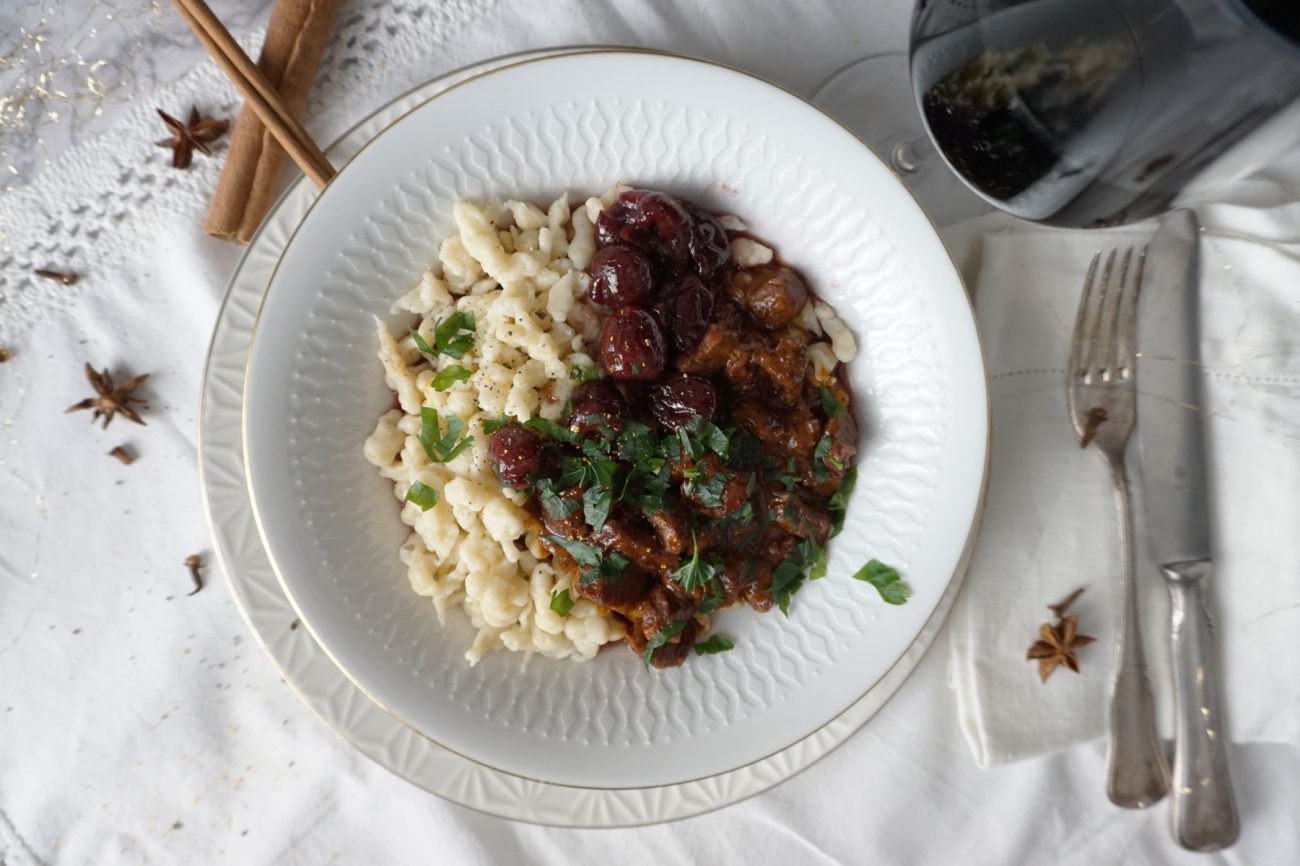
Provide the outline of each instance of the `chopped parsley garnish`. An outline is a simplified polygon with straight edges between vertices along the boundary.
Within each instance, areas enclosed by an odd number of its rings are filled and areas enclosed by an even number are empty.
[[[832,419],[844,412],[846,407],[840,403],[828,388],[822,387],[820,391],[821,404],[828,419]]]
[[[644,664],[649,667],[654,652],[682,631],[686,624],[686,620],[679,620],[670,623],[648,640],[643,656]]]
[[[556,520],[561,520],[570,516],[578,510],[580,504],[577,500],[560,496],[555,492],[553,484],[550,479],[537,479],[534,485],[534,491],[547,515]]]
[[[430,356],[436,356],[437,350],[427,342],[427,341],[419,332],[415,327],[408,327],[408,331],[419,351]]]
[[[717,555],[711,554],[702,561],[695,533],[692,529],[693,552],[691,557],[670,573],[670,577],[688,592],[693,592],[698,588],[713,584],[725,567]]]
[[[595,482],[595,472],[589,461],[583,458],[565,456],[561,462],[561,473],[556,483],[561,489],[567,489],[576,486],[588,486]]]
[[[729,438],[723,431],[707,419],[699,415],[692,415],[688,422],[681,428],[693,442],[713,452],[724,459],[728,457],[729,451]],[[693,456],[699,456],[692,448]]]
[[[406,494],[405,499],[419,506],[423,512],[435,506],[439,498],[438,491],[417,480],[410,485]]]
[[[857,477],[857,466],[848,468],[839,487],[831,497],[828,504],[828,508],[832,521],[831,538],[839,534],[844,526],[848,503],[856,483]]]
[[[575,604],[568,590],[567,589],[552,592],[551,596],[550,609],[558,615],[562,617],[567,616]]]
[[[806,577],[814,580],[824,576],[827,568],[827,553],[813,538],[806,538],[799,542],[786,558],[773,571],[770,591],[782,612],[788,616],[790,599],[801,587]]]
[[[599,369],[593,365],[574,365],[571,369],[569,375],[569,379],[579,382],[593,381],[601,378]]]
[[[708,655],[717,654],[728,651],[734,648],[734,642],[729,638],[720,634],[714,634],[704,641],[695,644],[694,650],[697,655]]]
[[[554,535],[546,535],[545,538],[561,547],[580,565],[593,568],[599,565],[602,559],[602,555],[600,549],[588,543],[573,539],[568,539]]]
[[[513,420],[508,416],[504,414],[496,418],[482,420],[482,426],[485,434],[490,436],[498,430],[510,424]]]
[[[523,422],[524,426],[534,430],[561,442],[572,443],[577,441],[578,435],[573,431],[554,421],[541,417],[535,417]]]
[[[448,463],[468,448],[473,443],[473,436],[468,436],[457,441],[464,427],[460,418],[450,414],[446,419],[447,431],[445,435],[440,433],[440,418],[435,408],[425,406],[421,408],[421,428],[418,439],[429,460],[436,463]]]
[[[432,382],[432,387],[437,391],[444,391],[456,382],[468,380],[471,375],[470,371],[461,365],[452,365],[439,371],[435,376]]]
[[[828,457],[832,442],[830,435],[825,433],[819,441],[813,452],[813,469],[815,478],[819,481],[827,480],[829,476],[827,468],[828,464]]]
[[[715,472],[706,479],[701,480],[699,471],[687,470],[682,474],[687,478],[683,490],[684,494],[695,497],[701,505],[707,508],[721,508],[723,504],[722,495],[728,483],[735,476],[721,471]]]
[[[613,500],[613,493],[610,487],[599,484],[588,487],[583,496],[583,504],[584,518],[594,531],[602,528],[608,518]]]
[[[904,604],[911,597],[911,589],[896,569],[877,560],[873,559],[853,575],[854,579],[869,583],[876,588],[883,600],[887,603],[894,605]]]
[[[549,534],[544,537],[549,541],[563,548],[579,565],[584,567],[580,575],[581,584],[585,586],[601,579],[618,579],[629,562],[627,558],[615,552],[603,552],[595,546],[585,542]]]
[[[460,358],[473,347],[476,325],[473,311],[457,311],[436,326],[434,331],[435,343],[439,352],[456,359]]]

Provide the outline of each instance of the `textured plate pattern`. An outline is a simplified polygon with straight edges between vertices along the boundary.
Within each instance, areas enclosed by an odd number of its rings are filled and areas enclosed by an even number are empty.
[[[217,552],[235,597],[256,636],[293,688],[331,725],[371,759],[429,791],[469,807],[510,818],[572,826],[619,826],[679,818],[717,808],[768,788],[825,755],[874,713],[914,666],[934,636],[960,585],[960,573],[951,581],[938,608],[905,656],[871,692],[818,732],[773,757],[719,777],[673,787],[611,791],[580,789],[539,783],[500,773],[440,748],[374,705],[340,672],[304,629],[289,629],[296,614],[277,581],[252,519],[240,439],[244,365],[253,322],[275,265],[289,235],[305,213],[315,192],[301,180],[268,218],[233,277],[213,337],[205,376],[201,418],[200,461],[206,506]],[[336,163],[410,108],[454,82],[484,70],[489,64],[433,82],[383,108],[329,150]]]
[[[897,221],[843,174],[824,171],[820,151],[752,111],[735,111],[732,92],[756,86],[790,112],[821,116],[798,101],[730,72],[716,92],[669,100],[595,86],[590,100],[550,102],[535,66],[500,73],[515,99],[495,97],[490,122],[475,117],[468,87],[412,113],[346,169],[286,251],[258,332],[249,367],[248,442],[254,499],[272,555],[303,617],[339,663],[376,698],[425,734],[477,760],[531,777],[577,784],[623,784],[667,783],[719,772],[771,753],[821,725],[873,685],[906,649],[940,599],[969,524],[931,516],[953,484],[950,467],[982,462],[982,451],[953,436],[954,416],[982,439],[982,420],[957,407],[955,384],[972,371],[952,369],[947,346],[954,338],[935,299],[953,300],[931,282]],[[727,612],[718,626],[737,638],[737,650],[650,676],[628,652],[606,653],[586,664],[492,655],[472,669],[462,658],[471,633],[462,617],[443,627],[408,588],[395,552],[405,534],[388,486],[360,456],[360,444],[389,400],[373,350],[373,324],[435,258],[438,240],[451,232],[450,206],[460,198],[506,197],[545,200],[564,188],[580,195],[602,190],[618,179],[675,191],[743,217],[758,234],[773,241],[854,328],[862,351],[850,369],[864,429],[859,486],[850,508],[850,526],[832,547],[831,578],[811,585],[797,598],[790,618]],[[845,578],[872,555],[902,567],[918,590],[914,604],[879,617],[883,605],[868,586]],[[695,63],[623,54],[634,69],[622,77],[641,81]],[[590,74],[592,58],[569,58],[568,78]],[[859,152],[889,187],[879,197],[897,196],[896,182]],[[973,498],[979,479],[958,495]],[[661,759],[670,744],[676,760]]]

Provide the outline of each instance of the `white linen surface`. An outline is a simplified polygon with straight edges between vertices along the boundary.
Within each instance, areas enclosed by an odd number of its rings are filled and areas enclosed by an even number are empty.
[[[993,448],[986,516],[965,587],[951,623],[953,673],[964,732],[980,764],[1020,759],[1105,735],[1106,690],[1119,609],[1117,527],[1108,471],[1095,450],[1082,451],[1069,426],[1063,376],[1087,264],[1098,249],[1147,243],[1154,227],[1149,224],[1116,232],[1002,231],[986,236],[976,293],[978,317],[988,356],[993,424]],[[1300,742],[1296,666],[1284,663],[1300,626],[1300,535],[1293,527],[1300,503],[1300,204],[1292,201],[1272,206],[1204,205],[1197,208],[1202,218],[1202,357],[1211,464],[1215,574],[1209,590],[1224,662],[1223,687],[1234,742]],[[1046,686],[1023,674],[1025,650],[1037,624],[1052,619],[1045,607],[1079,586],[1088,587],[1075,608],[1084,632],[1099,639],[1081,652],[1082,674],[1058,671]],[[1170,705],[1169,605],[1142,531],[1140,470],[1135,447],[1130,455],[1138,528],[1138,579],[1142,592],[1144,636],[1154,689]]]
[[[183,559],[208,545],[195,470],[197,401],[205,347],[237,248],[203,237],[199,227],[219,163],[199,157],[189,174],[167,170],[151,109],[199,101],[213,113],[231,114],[237,101],[208,61],[153,100],[143,100],[104,138],[74,150],[26,189],[0,197],[0,342],[16,352],[0,372],[0,859],[5,866],[135,863],[952,863],[1284,863],[1300,848],[1294,804],[1300,797],[1294,652],[1260,660],[1278,669],[1273,694],[1242,697],[1278,708],[1274,727],[1232,750],[1244,825],[1241,845],[1220,856],[1187,856],[1169,842],[1165,811],[1120,812],[1104,800],[1100,742],[985,770],[977,769],[962,738],[954,696],[945,683],[950,653],[946,634],[891,703],[833,756],[770,792],[713,814],[662,826],[618,831],[557,830],[494,819],[436,799],[368,762],[313,716],[263,658],[214,569],[205,590],[191,597]],[[387,99],[444,70],[505,52],[572,43],[629,43],[676,49],[729,62],[806,92],[837,67],[875,48],[902,46],[910,4],[898,0],[774,2],[446,0],[436,5],[347,2],[309,111],[308,127],[326,141]],[[63,409],[86,394],[82,360],[122,373],[151,372],[147,428],[118,419],[106,433]],[[1231,570],[1222,585],[1251,581],[1243,545],[1275,546],[1286,514],[1219,544]],[[1279,408],[1241,442],[1282,467],[1296,420]],[[29,281],[31,266],[69,266],[87,275],[75,288]],[[1071,689],[1087,682],[1064,673],[1047,685],[1063,714],[1077,711]],[[1260,353],[1283,350],[1292,325],[1253,341]],[[137,449],[140,460],[127,468],[104,454],[120,442]],[[1248,488],[1231,487],[1220,511],[1250,507]],[[1295,621],[1280,614],[1241,627],[1282,629]],[[1269,265],[1253,253],[1239,265],[1257,280]],[[1294,398],[1294,381],[1252,384]],[[1084,616],[1100,625],[1097,579]],[[1228,391],[1224,418],[1234,417],[1245,392]],[[1297,286],[1267,284],[1279,308]],[[1033,609],[1053,598],[1039,588],[1023,590]],[[1100,675],[1102,649],[1094,646],[1084,670]],[[1037,688],[1028,664],[1010,664]],[[1265,376],[1269,361],[1260,359],[1250,375]],[[1245,637],[1228,650],[1253,652]]]

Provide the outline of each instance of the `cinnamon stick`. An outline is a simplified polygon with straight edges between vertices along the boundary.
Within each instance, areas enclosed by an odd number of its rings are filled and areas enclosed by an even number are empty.
[[[249,242],[272,204],[276,191],[276,184],[285,156],[284,151],[247,104],[241,111],[234,129],[223,169],[204,227],[207,234],[245,244]],[[276,0],[258,64],[259,69],[274,86],[293,116],[300,115],[306,104],[340,0]]]

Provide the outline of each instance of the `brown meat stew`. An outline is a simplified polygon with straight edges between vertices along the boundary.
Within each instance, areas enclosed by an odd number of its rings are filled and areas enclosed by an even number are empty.
[[[531,490],[529,502],[558,567],[571,573],[573,591],[626,620],[629,646],[658,668],[683,662],[715,611],[742,602],[762,612],[775,605],[785,612],[803,581],[825,573],[827,540],[840,530],[853,481],[857,431],[842,365],[818,381],[806,350],[816,336],[799,326],[800,313],[813,296],[802,276],[784,264],[736,267],[726,231],[714,216],[686,202],[655,191],[631,190],[601,215],[597,225],[598,250],[591,264],[590,300],[611,309],[599,343],[600,369],[582,369],[563,425],[540,418],[499,426],[490,437],[490,458],[501,482]]]

